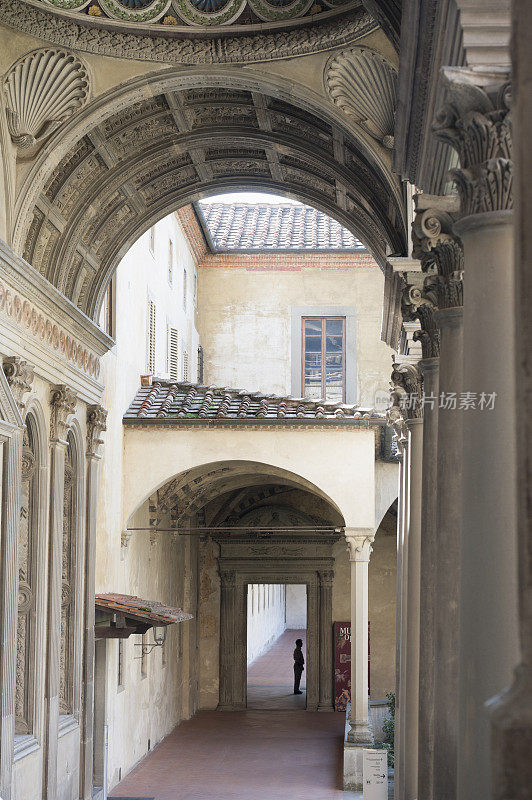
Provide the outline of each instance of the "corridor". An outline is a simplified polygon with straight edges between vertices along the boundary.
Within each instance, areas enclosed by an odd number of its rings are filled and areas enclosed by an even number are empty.
[[[303,673],[301,684],[302,695],[293,695],[293,653],[296,639],[301,638],[303,642],[303,651],[306,660],[306,631],[287,629],[265,653],[257,658],[248,668],[247,691],[247,708],[255,710],[304,710],[306,706],[306,669]]]
[[[252,797],[256,800],[354,800],[356,794],[342,791],[342,750],[345,719],[344,714],[291,711],[272,711],[218,712],[201,712],[178,727],[111,792],[114,798],[152,798],[156,800],[248,800]]]

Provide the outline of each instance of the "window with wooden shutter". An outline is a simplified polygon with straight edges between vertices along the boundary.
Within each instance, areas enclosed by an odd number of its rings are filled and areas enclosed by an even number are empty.
[[[169,326],[168,327],[167,371],[171,380],[175,381],[179,381],[179,333],[177,328]]]
[[[183,352],[183,380],[188,382],[189,378],[189,358],[188,353],[185,349]]]
[[[156,308],[155,304],[152,300],[148,300],[147,340],[147,374],[154,374],[155,370],[156,356]]]

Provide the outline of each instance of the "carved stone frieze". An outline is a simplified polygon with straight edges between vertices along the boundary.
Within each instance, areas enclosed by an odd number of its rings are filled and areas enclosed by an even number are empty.
[[[107,410],[98,404],[87,407],[87,455],[92,456],[96,456],[100,455],[101,446],[104,445],[100,435],[106,430]]]
[[[437,137],[455,149],[459,158],[460,168],[450,170],[460,195],[462,216],[485,212],[511,209],[513,205],[512,180],[512,129],[510,103],[511,99],[509,75],[506,70],[487,70],[461,67],[442,69],[445,92],[444,104],[437,113],[434,129]]]
[[[251,63],[321,52],[354,42],[378,28],[374,18],[362,8],[355,9],[341,19],[323,19],[312,24],[301,25],[298,29],[265,32],[263,22],[254,35],[234,36],[228,26],[228,36],[196,37],[192,38],[183,36],[183,30],[170,23],[153,29],[125,27],[119,20],[103,19],[99,16],[63,13],[59,9],[27,4],[22,0],[0,0],[0,15],[4,24],[62,47],[72,47],[83,52],[140,60],[188,65],[226,63]]]
[[[8,70],[4,79],[4,90],[6,98],[6,113],[8,128],[13,142],[20,150],[28,150],[46,139],[67,119],[86,103],[89,92],[89,80],[86,68],[77,56],[65,50],[41,49],[32,52],[12,65]]]
[[[51,387],[51,426],[50,437],[52,441],[57,440],[65,441],[71,418],[75,414],[77,397],[76,395],[70,388],[63,384],[59,384]]]
[[[3,359],[3,370],[6,377],[12,393],[20,409],[24,408],[23,395],[31,391],[34,378],[34,367],[18,356],[10,356]]]
[[[396,100],[397,68],[380,53],[370,48],[357,46],[334,56],[327,65],[325,75],[325,84],[329,94],[335,103],[349,116],[353,118],[368,133],[385,147],[391,149],[394,143],[394,124]]]

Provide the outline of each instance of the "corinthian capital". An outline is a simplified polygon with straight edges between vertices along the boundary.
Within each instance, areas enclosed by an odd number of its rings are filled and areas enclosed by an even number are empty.
[[[369,562],[375,535],[374,531],[370,529],[345,528],[345,535],[348,547],[350,561],[359,562]]]
[[[423,270],[428,273],[423,289],[423,297],[429,301],[433,308],[445,308],[462,305],[462,284],[464,263],[463,246],[461,240],[453,231],[453,225],[458,215],[459,200],[456,195],[442,197],[420,194],[415,196],[415,217],[412,225],[413,255],[421,260]]]
[[[505,68],[493,69],[458,67],[444,67],[441,72],[445,95],[444,103],[437,113],[434,128],[437,137],[451,146],[458,153],[460,168],[449,171],[457,186],[461,201],[461,212],[463,216],[484,212],[511,209],[513,204],[512,179],[512,129],[510,105],[511,98],[509,72]]]
[[[434,319],[434,312],[437,308],[436,299],[433,295],[425,291],[425,286],[408,284],[403,291],[401,308],[404,323],[417,320],[420,326],[420,330],[415,331],[413,335],[414,341],[421,342],[422,358],[431,358],[439,356],[439,332]]]
[[[87,408],[87,456],[99,456],[102,443],[101,435],[106,429],[107,410],[99,405],[92,405]]]
[[[392,408],[397,407],[401,412],[403,419],[415,419],[422,417],[422,398],[423,382],[421,374],[415,364],[409,363],[404,363],[400,364],[396,363],[393,367],[391,379],[391,390]]]
[[[12,393],[20,409],[24,409],[23,395],[31,391],[34,378],[34,367],[29,364],[24,360],[17,356],[11,356],[3,358],[3,370]]]
[[[71,418],[75,413],[77,397],[75,393],[66,385],[60,384],[51,387],[51,427],[50,438],[53,440],[65,441]]]

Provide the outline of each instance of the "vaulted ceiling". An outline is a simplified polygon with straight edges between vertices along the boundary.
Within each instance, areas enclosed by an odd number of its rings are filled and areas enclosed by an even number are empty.
[[[353,231],[383,265],[387,253],[403,251],[405,238],[400,185],[376,150],[364,145],[347,126],[340,123],[341,114],[327,114],[292,96],[256,85],[244,89],[245,80],[224,80],[222,75],[211,81],[204,75],[195,87],[179,88],[183,81],[167,72],[141,84],[136,92],[129,87],[89,105],[55,136],[35,164],[19,194],[14,245],[35,268],[89,316],[96,317],[107,283],[122,256],[143,231],[164,215],[189,202],[218,190],[257,188],[288,194],[329,214]]]

